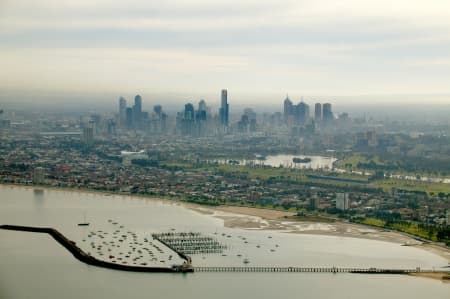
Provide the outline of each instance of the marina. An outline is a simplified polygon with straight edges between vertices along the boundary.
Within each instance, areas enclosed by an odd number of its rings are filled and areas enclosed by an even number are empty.
[[[152,234],[152,237],[162,242],[167,246],[178,252],[181,252],[185,254],[205,254],[218,253],[222,254],[227,247],[219,242],[215,239],[211,237],[205,236],[198,232],[190,232],[186,233],[182,232],[178,233],[174,232],[170,232],[168,233]]]

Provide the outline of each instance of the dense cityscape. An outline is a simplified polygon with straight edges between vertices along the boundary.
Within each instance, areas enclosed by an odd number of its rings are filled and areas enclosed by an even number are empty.
[[[334,114],[331,103],[314,103],[314,113],[303,99],[295,105],[288,95],[281,104],[281,112],[257,113],[251,108],[245,108],[242,113],[231,113],[227,89],[220,91],[220,106],[216,113],[202,98],[196,107],[191,103],[186,103],[183,110],[174,114],[167,113],[162,105],[155,104],[152,112],[143,111],[143,98],[137,94],[131,107],[125,98],[120,97],[117,113],[72,114],[34,113],[26,111],[3,111],[1,118],[0,181],[5,184],[18,184],[105,191],[124,194],[137,194],[176,199],[209,205],[235,205],[296,211],[298,219],[330,221],[344,220],[385,227],[410,233],[422,238],[449,243],[450,204],[449,133],[448,123],[427,123],[419,124],[350,117],[348,113]]]

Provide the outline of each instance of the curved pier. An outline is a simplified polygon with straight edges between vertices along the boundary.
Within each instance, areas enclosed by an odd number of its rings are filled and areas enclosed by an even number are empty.
[[[77,248],[76,243],[68,239],[58,231],[52,228],[31,227],[25,226],[5,225],[1,225],[0,229],[19,231],[42,233],[46,233],[50,235],[59,243],[64,247],[77,259],[87,264],[106,268],[125,271],[142,272],[169,273],[180,273],[193,272],[193,267],[185,267],[181,266],[172,268],[162,267],[156,267],[136,266],[119,264],[100,260],[86,253],[78,247]]]

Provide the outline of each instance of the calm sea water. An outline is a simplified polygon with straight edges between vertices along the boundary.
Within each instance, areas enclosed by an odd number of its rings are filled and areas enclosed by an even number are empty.
[[[291,234],[269,231],[254,231],[224,228],[222,220],[187,209],[175,203],[122,196],[109,196],[70,192],[26,189],[0,186],[0,224],[47,226],[55,227],[86,250],[90,250],[87,237],[94,229],[112,233],[115,229],[108,220],[113,219],[141,238],[149,237],[152,232],[181,231],[196,231],[215,238],[228,247],[224,254],[202,254],[193,256],[194,265],[243,265],[242,260],[246,256],[252,266],[276,265],[281,266],[335,266],[350,267],[439,268],[446,265],[446,260],[423,250],[386,242],[347,238]],[[0,298],[213,298],[290,298],[294,297],[317,298],[449,298],[450,285],[432,280],[396,275],[379,275],[283,273],[196,273],[184,275],[121,272],[85,265],[77,260],[49,236],[24,232],[0,231]],[[77,223],[82,222],[85,214],[90,227],[78,227]]]

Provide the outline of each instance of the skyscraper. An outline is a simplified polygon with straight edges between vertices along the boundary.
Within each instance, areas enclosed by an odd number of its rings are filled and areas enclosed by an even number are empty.
[[[308,122],[309,118],[309,106],[302,100],[296,107],[295,112],[297,124],[301,125],[305,125]]]
[[[322,120],[322,107],[321,103],[316,103],[315,106],[315,110],[314,119],[316,124],[320,124],[320,123]]]
[[[198,105],[198,109],[196,113],[196,124],[197,128],[198,136],[205,136],[207,133],[207,118],[208,120],[207,107],[206,103],[203,99],[199,101]]]
[[[126,104],[127,106],[126,101],[124,97],[120,97],[119,100],[119,123],[121,127],[125,127],[126,125],[126,108],[127,110]]]
[[[185,103],[184,119],[187,120],[195,120],[195,112],[193,104],[189,103],[187,103],[186,105]]]
[[[198,106],[198,110],[201,111],[207,111],[207,107],[206,103],[204,99],[201,99],[199,102]]]
[[[162,110],[162,106],[160,105],[155,105],[153,111],[154,109],[154,111],[157,116],[161,116]]]
[[[133,108],[129,107],[127,107],[126,110],[126,125],[127,129],[132,129],[133,125]]]
[[[286,96],[286,99],[284,101],[284,119],[286,123],[287,123],[291,115],[292,117],[294,110],[294,109],[292,101],[290,100],[288,96]]]
[[[182,122],[183,123],[182,130],[183,135],[188,135],[193,136],[195,133],[195,110],[193,104],[189,103],[187,103],[186,105],[185,103],[184,116]]]
[[[166,125],[167,115],[164,113],[161,105],[155,105],[153,108],[154,113],[153,114],[151,122],[152,123],[151,127],[153,132],[156,133],[165,133],[166,131]]]
[[[140,129],[141,127],[142,108],[142,99],[140,95],[136,95],[135,98],[135,102],[133,108],[133,125],[135,129]]]
[[[91,120],[88,125],[83,128],[83,137],[82,135],[83,141],[84,143],[89,145],[92,144],[94,135],[94,132],[95,122]]]
[[[322,112],[323,122],[324,126],[331,126],[333,122],[334,117],[332,111],[332,107],[330,103],[327,103],[323,104],[323,114]]]
[[[221,125],[225,127],[228,127],[229,123],[229,105],[227,101],[227,90],[225,89],[224,88],[221,92],[221,106],[219,110],[220,122]]]

